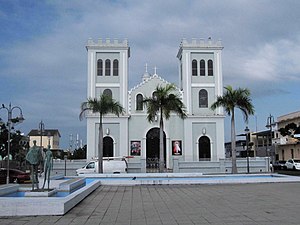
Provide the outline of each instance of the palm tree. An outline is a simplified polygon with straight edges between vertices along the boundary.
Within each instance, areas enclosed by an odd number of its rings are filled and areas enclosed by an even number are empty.
[[[88,102],[83,102],[81,105],[81,112],[79,116],[80,120],[82,120],[82,119],[85,114],[85,112],[90,111],[94,113],[99,113],[99,127],[98,146],[98,169],[99,173],[103,173],[103,124],[102,119],[103,121],[103,116],[109,113],[112,113],[118,116],[123,113],[124,113],[124,109],[120,104],[120,103],[114,100],[111,96],[105,94],[101,94],[99,99],[94,98],[90,98],[86,101]]]
[[[160,152],[159,171],[163,173],[164,167],[164,155],[163,134],[164,130],[163,125],[163,118],[168,119],[170,118],[170,114],[172,111],[176,113],[182,119],[186,118],[185,106],[181,100],[180,96],[173,93],[176,91],[176,87],[172,84],[168,84],[164,87],[158,85],[155,90],[153,97],[145,98],[143,102],[147,105],[147,118],[149,122],[153,122],[158,114],[160,115]]]
[[[222,96],[218,96],[216,102],[212,103],[211,109],[214,110],[219,107],[224,107],[225,112],[230,116],[231,114],[231,141],[232,163],[232,173],[237,173],[236,156],[236,146],[235,119],[235,108],[237,108],[241,110],[244,116],[245,123],[246,122],[248,122],[248,116],[254,114],[254,106],[252,105],[252,101],[250,97],[250,90],[248,89],[239,88],[235,90],[229,85],[230,86],[225,87],[226,93]]]

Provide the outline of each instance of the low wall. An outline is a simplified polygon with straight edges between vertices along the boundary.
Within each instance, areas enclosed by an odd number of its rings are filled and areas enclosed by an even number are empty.
[[[189,162],[185,161],[182,161],[175,156],[172,161],[173,169],[173,173],[195,173],[212,174],[227,173],[231,173],[231,169],[232,165],[231,159],[221,159],[218,161],[193,161]],[[53,172],[51,170],[51,175],[62,174],[63,176],[66,172],[66,176],[76,176],[76,169],[83,167],[87,162],[84,160],[76,160],[72,161],[68,160],[67,161],[61,160],[54,161]],[[270,161],[269,157],[249,157],[249,162],[250,172],[253,173],[270,172],[269,165]],[[146,158],[128,158],[128,173],[146,173]],[[237,163],[238,173],[247,173],[247,162],[246,158],[237,158]]]
[[[139,159],[133,158],[129,158],[128,161],[128,165],[127,172],[130,173],[146,173],[146,159],[144,158]]]
[[[180,161],[176,158],[173,158],[173,173],[192,173],[194,172],[206,174],[231,173],[232,171],[232,163],[231,159],[221,159],[215,162],[209,161],[196,161],[192,162]],[[267,157],[249,157],[249,169],[250,173],[270,172],[270,159]],[[238,173],[247,173],[247,158],[237,158],[237,167]]]

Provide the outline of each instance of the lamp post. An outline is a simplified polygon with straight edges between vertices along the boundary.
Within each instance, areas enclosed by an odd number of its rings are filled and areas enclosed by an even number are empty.
[[[48,145],[50,145],[51,135],[51,133],[49,132],[47,133],[48,141]],[[53,147],[52,146],[52,148],[53,148]]]
[[[42,145],[43,136],[45,132],[45,125],[41,119],[41,122],[39,124],[39,129],[38,133],[40,134],[40,150],[43,157],[44,159],[43,143]],[[41,169],[40,170],[40,175],[39,175],[41,178],[43,170],[44,166],[43,161],[41,161],[40,165]]]
[[[250,131],[247,125],[245,129],[244,132],[245,130],[246,140],[246,148],[247,162],[247,171],[248,175],[250,173],[249,162],[249,138],[248,140],[249,132]]]
[[[268,143],[270,139],[271,143],[270,144],[271,148],[270,151],[271,155],[271,159],[272,165],[274,165],[274,156],[275,152],[273,152],[272,145],[272,129],[274,125],[275,127],[276,123],[274,121],[274,116],[271,115],[271,113],[267,119],[267,123],[266,128],[268,128],[270,131],[270,138],[268,138]],[[274,169],[274,168],[273,166],[272,168],[272,173]]]
[[[40,146],[42,153],[43,151],[43,149],[42,140],[45,129],[44,130],[45,126],[42,120],[41,121],[39,124],[39,128],[40,140]]]
[[[2,106],[0,109],[6,109],[8,113],[8,119],[7,123],[8,129],[8,139],[7,156],[7,178],[6,183],[9,184],[9,171],[10,167],[9,163],[10,149],[10,135],[12,127],[12,123],[13,124],[20,122],[20,123],[24,121],[24,118],[22,113],[22,109],[18,106],[14,106],[12,107],[11,104],[11,102],[7,108],[3,103]],[[20,113],[20,114],[18,117],[14,118],[12,118],[12,113],[14,109],[19,109]]]

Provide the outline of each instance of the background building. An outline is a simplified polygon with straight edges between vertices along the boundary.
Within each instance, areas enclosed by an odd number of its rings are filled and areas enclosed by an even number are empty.
[[[33,142],[35,139],[37,147],[38,146],[42,146],[43,148],[47,148],[48,144],[50,144],[52,150],[53,149],[59,149],[59,143],[61,135],[57,129],[45,129],[41,134],[40,130],[34,129],[28,133],[29,139],[29,146],[31,147],[33,146]]]
[[[277,139],[274,141],[277,141],[276,150],[278,157],[278,159],[283,160],[287,160],[290,158],[300,158],[300,140],[296,138],[289,136],[285,136],[283,137],[278,131],[277,134]],[[278,129],[283,128],[287,125],[291,123],[295,123],[298,126],[300,126],[300,111],[295,112],[291,113],[284,115],[283,115],[277,118],[277,123]]]

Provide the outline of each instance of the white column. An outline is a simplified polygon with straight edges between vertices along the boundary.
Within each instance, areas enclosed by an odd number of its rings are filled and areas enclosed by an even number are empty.
[[[166,168],[171,168],[169,167],[172,153],[173,152],[169,150],[171,150],[170,147],[170,138],[166,138]]]
[[[183,154],[185,162],[186,161],[193,161],[193,152],[194,146],[192,132],[192,121],[185,119],[184,122],[184,133],[183,142],[184,149],[182,149]]]
[[[192,112],[191,105],[191,84],[190,67],[190,54],[191,53],[187,52],[184,57],[185,57],[185,71],[186,73],[184,74],[185,76],[186,77],[182,79],[186,79],[186,85],[185,89],[186,93],[186,100],[185,98],[187,112],[190,113]]]
[[[142,150],[141,157],[142,158],[146,158],[146,138],[145,136],[142,140],[141,147],[141,152]]]
[[[95,76],[95,52],[90,52],[90,65],[89,70],[90,82],[89,86],[90,88],[89,98],[90,97],[94,98],[95,96],[96,77]]]

